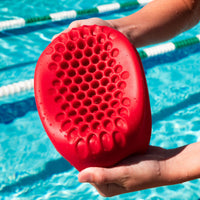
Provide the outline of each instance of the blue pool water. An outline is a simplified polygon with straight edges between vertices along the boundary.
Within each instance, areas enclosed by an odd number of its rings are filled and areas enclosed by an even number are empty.
[[[0,199],[79,199],[105,199],[97,193],[93,187],[88,184],[80,184],[77,178],[78,172],[66,161],[58,154],[49,140],[41,124],[35,104],[33,91],[29,91],[7,97],[0,98],[0,192]],[[200,86],[199,81],[200,67],[200,45],[193,45],[193,46],[178,50],[174,52],[143,60],[144,67],[148,84],[151,104],[153,123],[153,128],[151,140],[151,145],[156,145],[165,148],[173,148],[195,142],[200,140]],[[51,40],[52,36],[67,28],[69,21],[65,21],[57,23],[39,24],[28,27],[0,33],[0,86],[11,84],[19,81],[33,78],[36,62],[39,56]],[[91,2],[80,0],[74,6],[74,1],[70,0],[66,1],[62,0],[57,2],[48,0],[41,1],[37,0],[36,1],[24,0],[19,2],[13,1],[0,1],[0,20],[14,19],[16,16],[25,17],[46,15],[50,13],[66,10],[85,8],[91,7]],[[157,200],[170,199],[175,199],[196,200],[200,198],[200,180],[194,180],[182,184],[151,189],[122,195],[108,199],[153,199]],[[200,23],[192,29],[172,39],[174,41],[190,37],[200,33]],[[115,13],[100,17],[106,19],[122,17],[131,13],[131,11],[125,11],[127,12]],[[93,6],[108,3],[116,2],[115,0],[109,1],[105,1],[97,0]]]

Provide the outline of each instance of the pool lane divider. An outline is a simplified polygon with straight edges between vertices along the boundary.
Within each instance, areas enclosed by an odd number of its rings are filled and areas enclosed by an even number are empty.
[[[27,18],[20,18],[12,20],[1,21],[0,24],[0,31],[3,31],[12,29],[17,28],[21,28],[27,25],[32,24],[38,22],[57,21],[66,20],[72,20],[89,16],[90,15],[95,15],[118,11],[121,10],[136,8],[140,6],[143,6],[148,3],[152,1],[153,0],[133,0],[135,1],[131,1],[119,3],[115,3],[100,5],[96,7],[92,8],[77,10],[72,10],[59,12],[50,14],[46,16],[33,17]]]
[[[173,42],[170,42],[158,45],[152,47],[146,48],[142,50],[139,50],[139,54],[141,58],[142,59],[143,59],[160,55],[177,50],[178,49],[186,47],[192,45],[200,43],[200,33],[199,35],[181,40]]]
[[[200,34],[186,39],[185,39],[173,42],[170,42],[143,49],[138,51],[139,54],[142,60],[143,59],[148,58],[164,54],[189,46],[200,43]],[[30,79],[28,80],[22,81],[4,86],[0,87],[0,98],[12,95],[25,91],[30,91],[34,86],[34,79]]]
[[[3,97],[9,96],[18,93],[25,91],[31,91],[29,90],[33,89],[34,85],[34,79],[30,79],[28,80],[22,81],[7,85],[0,87],[0,98]]]

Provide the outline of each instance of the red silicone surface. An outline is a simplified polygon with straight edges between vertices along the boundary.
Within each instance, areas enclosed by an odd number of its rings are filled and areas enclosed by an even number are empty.
[[[142,65],[140,59],[136,50],[124,35],[117,31],[108,27],[99,26],[93,25],[76,28],[67,33],[63,33],[51,42],[40,56],[36,68],[34,81],[36,102],[39,114],[44,127],[48,135],[58,152],[76,168],[80,171],[86,167],[95,166],[107,167],[112,166],[129,155],[135,153],[141,153],[146,151],[148,147],[151,134],[151,113],[147,85]]]

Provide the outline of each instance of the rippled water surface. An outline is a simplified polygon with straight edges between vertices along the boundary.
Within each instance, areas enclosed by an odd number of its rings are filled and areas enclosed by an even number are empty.
[[[77,178],[78,172],[66,161],[58,154],[49,140],[41,124],[35,105],[33,90],[5,98],[0,98],[0,199],[81,199],[104,199],[88,184],[80,184]],[[174,148],[200,140],[200,86],[199,81],[200,67],[200,45],[194,45],[191,47],[182,49],[160,56],[143,60],[143,63],[148,84],[152,111],[153,125],[151,144],[167,148]],[[65,22],[59,23],[37,24],[24,28],[0,33],[0,86],[6,85],[28,79],[33,78],[36,62],[39,56],[51,40],[52,36],[65,29],[70,22]],[[22,0],[24,1],[19,1],[0,1],[0,20],[4,20],[13,19],[19,17],[27,17],[48,15],[50,13],[66,10],[86,8],[102,4],[115,2],[117,1],[97,1],[92,6],[90,2],[81,0],[75,4],[73,0],[56,2],[51,0],[39,1]],[[118,196],[108,199],[159,199],[175,199],[196,200],[200,198],[199,180],[195,180],[183,184],[151,189]],[[197,26],[171,40],[174,41],[190,37],[200,33],[200,23]],[[105,19],[116,18],[130,14],[131,10],[126,12],[114,13],[101,17]]]

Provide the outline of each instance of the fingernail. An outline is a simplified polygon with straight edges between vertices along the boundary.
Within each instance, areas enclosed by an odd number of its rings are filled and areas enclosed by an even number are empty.
[[[91,174],[86,174],[82,176],[79,180],[79,181],[83,183],[86,182],[90,183],[93,182],[93,179]]]

